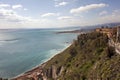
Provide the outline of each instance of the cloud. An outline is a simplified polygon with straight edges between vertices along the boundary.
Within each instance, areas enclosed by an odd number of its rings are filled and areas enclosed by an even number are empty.
[[[14,5],[13,4],[12,9],[18,9],[23,8],[23,6],[19,4],[18,5]]]
[[[57,18],[60,20],[65,20],[72,19],[74,17],[68,16],[62,16]]]
[[[103,11],[99,13],[100,16],[104,15],[108,13],[107,11]]]
[[[56,2],[60,0],[54,0]]]
[[[120,15],[119,14],[120,14],[120,11],[117,10],[117,13],[116,13],[116,10],[114,10],[105,15],[102,15],[102,16],[97,16],[97,17],[91,20],[91,18],[86,19],[87,22],[86,22],[86,25],[97,25],[97,24],[103,24],[104,23],[120,22],[119,18],[120,19]],[[84,22],[85,20],[83,20]],[[84,19],[84,18],[83,18]],[[85,25],[85,24],[84,24]]]
[[[55,6],[55,7],[64,6],[68,4],[68,2],[59,2],[61,3],[57,3]]]
[[[77,8],[71,9],[70,13],[76,13],[72,16],[69,16],[72,14],[63,13],[63,15],[59,13],[56,12],[55,14],[54,12],[42,14],[41,17],[36,18],[32,18],[36,16],[31,15],[33,16],[31,17],[27,16],[25,16],[18,14],[17,10],[16,9],[23,11],[24,10],[28,10],[23,6],[19,4],[17,5],[1,4],[0,5],[0,28],[40,28],[57,27],[74,26],[80,26],[91,25],[98,24],[102,23],[115,21],[119,21],[120,17],[120,12],[119,10],[111,11],[112,12],[108,14],[108,12],[103,11],[99,13],[98,14],[98,15],[102,15],[103,16],[98,16],[94,15],[91,17],[88,16],[90,15],[83,16],[83,19],[80,14],[75,14],[78,13],[84,12],[88,11],[104,7],[109,6],[106,4],[100,3],[102,4],[92,4],[84,6],[79,7]],[[69,4],[72,3],[73,0],[70,0],[69,2],[65,3],[61,2],[63,1],[67,1],[69,0],[54,0],[56,5],[63,6],[67,5],[69,3]],[[65,15],[67,16],[62,16]],[[94,16],[94,20],[93,18]],[[107,15],[104,15],[105,14]]]
[[[28,17],[25,17],[17,14],[14,10],[10,9],[0,9],[0,19],[5,20],[3,21],[14,22],[23,22],[29,20]]]
[[[23,22],[29,20],[29,18],[27,17],[21,16],[23,15],[18,15],[16,11],[13,9],[23,8],[23,10],[25,9],[26,11],[25,7],[24,9],[23,6],[19,4],[17,5],[4,4],[0,4],[0,20],[8,22],[17,22],[15,23],[19,22]]]
[[[3,17],[11,16],[12,15],[16,13],[12,10],[6,9],[0,9],[0,16]]]
[[[18,9],[27,10],[25,7],[24,9],[22,5],[16,5],[4,4],[0,4],[0,28],[22,28],[26,27],[22,25],[24,24],[31,23],[31,22],[35,22],[35,20],[34,19],[30,17],[24,16],[18,14],[15,9]]]
[[[17,5],[2,4],[0,8],[0,28],[41,28],[56,27],[62,27],[74,25],[77,23],[79,23],[78,21],[74,20],[72,20],[72,17],[68,16],[64,16],[58,17],[62,14],[58,13],[53,13],[55,12],[50,13],[46,13],[41,15],[42,16],[38,18],[28,17],[30,16],[25,16],[18,14],[17,10],[15,9],[22,10],[28,10],[24,8],[25,7],[19,4]],[[65,3],[61,3],[63,4],[59,4],[61,5],[65,5]],[[49,18],[44,18],[46,17],[51,17]],[[57,19],[55,18],[60,17]],[[61,2],[60,0],[59,2]]]
[[[11,6],[8,4],[0,4],[0,8],[7,8]]]
[[[92,4],[84,6],[78,7],[80,8],[75,8],[70,10],[70,13],[79,13],[89,11],[95,9],[105,7],[109,5],[102,3],[99,4]]]
[[[107,23],[116,22],[120,22],[119,20],[120,18],[120,14],[119,16],[120,12],[117,13],[113,11],[112,13],[108,15],[100,16],[98,19],[100,23]]]
[[[25,8],[23,10],[27,11],[29,9]]]
[[[46,13],[40,16],[43,17],[48,17],[55,16],[59,16],[61,14],[57,13]]]

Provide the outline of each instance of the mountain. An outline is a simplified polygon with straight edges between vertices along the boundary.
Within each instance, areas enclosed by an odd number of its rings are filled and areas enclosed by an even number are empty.
[[[87,32],[92,31],[97,28],[106,27],[114,27],[120,25],[120,22],[116,22],[112,23],[107,23],[94,25],[88,26],[77,26],[67,27],[61,28],[59,29],[65,31],[66,30],[68,31],[71,30],[69,31],[74,30],[80,30],[84,32]]]
[[[92,29],[99,28],[103,26],[104,27],[114,27],[120,25],[120,22],[115,22],[113,23],[108,23],[100,24],[89,26],[83,26],[82,29]]]

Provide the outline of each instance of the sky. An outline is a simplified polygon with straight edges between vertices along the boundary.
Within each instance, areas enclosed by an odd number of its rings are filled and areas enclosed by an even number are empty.
[[[120,0],[0,0],[0,29],[17,28],[56,28],[63,27],[82,26],[86,26],[100,24],[115,22],[120,22],[120,4],[119,6]]]

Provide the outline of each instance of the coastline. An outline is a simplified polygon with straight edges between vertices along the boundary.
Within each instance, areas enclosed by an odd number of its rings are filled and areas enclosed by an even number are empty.
[[[33,74],[34,72],[39,71],[40,71],[41,74],[42,72],[41,73],[42,70],[48,61],[50,60],[55,56],[62,53],[62,52],[70,47],[73,43],[72,41],[71,43],[67,44],[67,46],[59,51],[54,55],[52,55],[48,60],[47,58],[44,62],[43,60],[43,63],[39,64],[31,69],[24,72],[14,77],[10,78],[10,80],[17,80],[22,78],[26,78],[25,77]]]
[[[55,33],[57,34],[68,33],[84,33],[80,30],[72,30],[70,31],[61,31]]]

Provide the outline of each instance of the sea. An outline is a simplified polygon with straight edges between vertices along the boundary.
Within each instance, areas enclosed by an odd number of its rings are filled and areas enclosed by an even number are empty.
[[[78,34],[74,33],[64,33],[58,34],[55,32],[63,31],[66,29],[3,29],[1,30],[0,31],[0,77],[7,78],[12,78],[25,72],[45,62],[51,58],[55,55],[59,53],[66,48],[72,43],[74,39],[76,39]]]

